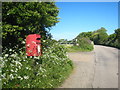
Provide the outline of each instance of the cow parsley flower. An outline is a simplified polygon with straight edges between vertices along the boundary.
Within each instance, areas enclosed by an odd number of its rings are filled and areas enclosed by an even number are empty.
[[[8,57],[8,54],[5,54],[5,57]]]
[[[35,59],[39,59],[39,57],[38,56],[34,56]]]
[[[12,54],[11,57],[16,57],[16,54]]]
[[[14,78],[13,74],[10,74],[10,78],[13,79]]]
[[[11,69],[11,72],[13,72],[15,71]]]
[[[22,44],[25,44],[25,41],[22,41]]]
[[[24,79],[29,79],[29,76],[24,76]]]
[[[39,64],[37,61],[36,64]]]
[[[0,61],[1,60],[4,58],[0,57]]]
[[[12,51],[12,49],[9,49],[9,51]]]
[[[26,69],[29,69],[27,66]]]

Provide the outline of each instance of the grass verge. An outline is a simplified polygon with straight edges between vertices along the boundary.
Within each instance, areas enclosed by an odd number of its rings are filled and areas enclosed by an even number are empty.
[[[93,48],[94,50],[93,45],[89,45],[87,46],[82,47],[78,46],[75,46],[67,47],[67,52],[88,52],[93,50]]]

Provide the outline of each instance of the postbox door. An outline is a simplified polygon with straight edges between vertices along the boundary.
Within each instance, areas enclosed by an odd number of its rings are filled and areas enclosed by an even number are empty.
[[[40,56],[41,54],[41,44],[39,43],[41,43],[40,39],[40,35],[38,34],[31,34],[27,36],[26,39],[26,50],[27,56]]]

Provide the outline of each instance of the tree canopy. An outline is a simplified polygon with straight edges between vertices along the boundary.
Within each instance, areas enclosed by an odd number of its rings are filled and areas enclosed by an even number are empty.
[[[6,46],[12,47],[16,45],[16,44],[20,44],[25,38],[27,35],[36,33],[37,34],[41,34],[43,39],[46,39],[51,36],[48,32],[51,28],[53,26],[58,22],[59,22],[58,19],[57,14],[58,16],[59,11],[54,2],[39,2],[41,3],[35,2],[3,2],[2,5],[2,35],[3,47]]]
[[[81,47],[83,44],[82,45],[83,40],[86,41],[87,40],[88,42],[89,39],[95,43],[93,44],[97,44],[110,46],[120,48],[120,29],[119,28],[115,30],[115,33],[109,35],[107,34],[107,30],[105,28],[101,27],[101,28],[92,32],[83,32],[78,35],[75,39],[77,39],[78,40],[81,45],[82,43]],[[86,39],[83,38],[88,38],[88,40]]]
[[[101,28],[93,32],[92,36],[91,37],[91,38],[94,42],[96,44],[103,44],[104,42],[108,37],[108,35],[106,31],[107,31],[105,28],[101,27]]]

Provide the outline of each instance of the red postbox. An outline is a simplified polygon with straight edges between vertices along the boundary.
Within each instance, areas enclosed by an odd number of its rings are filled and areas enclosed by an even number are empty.
[[[40,41],[41,36],[38,34],[31,34],[27,36],[26,39],[26,52],[27,56],[41,56],[42,52],[41,45],[41,39]]]

